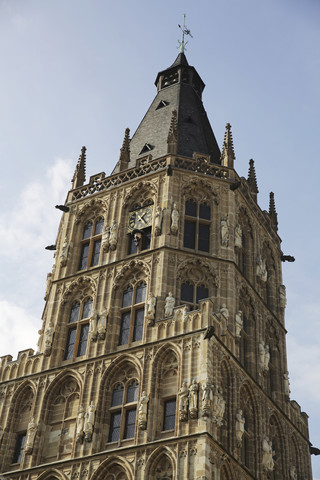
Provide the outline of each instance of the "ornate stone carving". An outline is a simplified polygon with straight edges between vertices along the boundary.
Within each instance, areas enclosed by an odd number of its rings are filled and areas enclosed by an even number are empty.
[[[183,382],[181,387],[178,392],[179,404],[179,417],[180,421],[187,421],[188,415],[188,409],[189,391],[186,382]]]
[[[289,472],[290,480],[298,480],[297,471],[296,467],[292,465],[289,468]]]
[[[156,209],[155,220],[155,235],[158,236],[161,234],[162,220],[163,215],[161,207],[158,205]]]
[[[34,417],[33,417],[29,423],[28,425],[26,438],[25,451],[26,454],[31,454],[33,450],[34,443],[38,427],[38,425]]]
[[[261,341],[258,346],[259,358],[259,369],[263,372],[267,372],[269,368],[270,355],[269,346],[265,345],[263,341]]]
[[[146,303],[147,303],[147,309],[146,314],[145,316],[148,321],[148,325],[153,325],[154,323],[155,316],[156,304],[157,299],[156,298],[152,292],[150,292]]]
[[[287,303],[286,294],[286,289],[285,285],[280,285],[279,288],[280,302],[280,306],[283,310],[285,308]]]
[[[243,414],[242,409],[238,409],[238,410],[236,414],[236,442],[238,447],[240,447],[242,443],[242,437],[244,433],[245,419],[243,416]]]
[[[172,292],[169,292],[169,293],[165,300],[165,306],[164,317],[169,317],[173,315],[173,311],[175,304],[175,298],[173,297]]]
[[[260,278],[262,282],[266,282],[268,278],[268,274],[266,264],[266,260],[259,254],[257,257],[256,275]]]
[[[84,429],[85,439],[87,442],[91,442],[92,438],[93,430],[94,426],[95,410],[95,406],[93,402],[92,401],[85,416]]]
[[[234,244],[236,248],[242,248],[242,230],[240,225],[238,223],[235,228],[235,235]]]
[[[62,248],[61,253],[59,257],[60,260],[60,264],[62,267],[66,266],[68,258],[69,249],[69,245],[67,236],[66,235]]]
[[[84,427],[85,417],[85,413],[84,409],[82,405],[80,405],[77,417],[76,434],[76,440],[78,443],[82,443],[84,438]]]
[[[110,250],[115,250],[117,246],[118,238],[118,224],[114,219],[114,221],[110,229],[109,240],[109,246]]]
[[[76,280],[71,283],[65,291],[63,295],[61,300],[61,304],[64,305],[68,301],[68,297],[72,296],[72,295],[76,290],[79,299],[83,298],[89,294],[94,295],[96,291],[96,283],[93,278],[86,276],[81,276]]]
[[[290,387],[289,376],[289,372],[287,371],[285,371],[283,375],[284,383],[284,391],[285,395],[289,396],[290,392]]]
[[[170,230],[172,234],[177,235],[179,226],[179,213],[176,202],[175,204],[174,202],[171,216],[171,225]]]
[[[149,398],[149,397],[144,390],[140,399],[140,400],[138,408],[138,415],[139,427],[142,431],[146,429],[147,421],[147,413]]]
[[[243,326],[242,310],[241,312],[240,310],[236,313],[235,318],[235,336],[236,338],[240,338],[241,337],[241,333]]]
[[[273,450],[272,443],[269,439],[268,436],[264,435],[262,441],[262,448],[263,452],[262,463],[264,470],[269,471],[273,471],[274,467],[274,462],[273,457],[275,453]]]
[[[47,356],[48,356],[51,354],[52,344],[54,332],[54,325],[52,321],[50,321],[48,327],[44,332],[45,342],[44,354]]]
[[[92,342],[98,341],[97,340],[97,331],[98,315],[96,311],[97,310],[93,310],[92,314],[89,320],[89,328],[90,338]]]
[[[109,250],[110,244],[110,226],[108,226],[106,225],[103,230],[102,235],[102,243],[101,243],[103,251],[106,252]]]
[[[205,417],[209,417],[211,412],[211,408],[213,400],[213,385],[207,382],[205,382],[202,386],[202,415]]]
[[[129,277],[132,284],[139,280],[147,280],[150,276],[150,267],[146,261],[138,260],[132,260],[127,263],[123,266],[119,272],[115,277],[113,283],[113,289],[118,288],[123,280]]]
[[[197,418],[198,414],[198,394],[199,386],[195,379],[193,379],[189,387],[189,410],[190,418],[195,419],[193,418]]]
[[[221,231],[221,245],[225,247],[228,247],[229,245],[229,235],[230,237],[229,230],[229,221],[228,214],[227,214],[222,218],[221,219],[220,229]]]
[[[214,390],[213,397],[212,415],[214,420],[217,424],[220,427],[223,423],[223,419],[225,408],[225,403],[226,403],[222,395],[222,391],[221,388],[216,386]]]
[[[81,219],[85,217],[90,213],[94,216],[99,216],[97,215],[105,214],[108,208],[108,202],[102,200],[97,198],[98,199],[91,198],[82,208],[75,212],[76,218],[76,224],[78,224],[81,220]]]

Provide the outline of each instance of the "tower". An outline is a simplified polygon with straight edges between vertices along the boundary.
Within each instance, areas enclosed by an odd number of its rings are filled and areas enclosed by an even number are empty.
[[[286,300],[281,271],[282,254],[274,196],[270,194],[269,212],[260,210],[254,162],[250,159],[248,179],[238,176],[234,168],[235,156],[230,123],[226,127],[226,133],[220,150],[202,103],[203,81],[182,51],[171,66],[157,75],[155,99],[132,137],[126,128],[118,163],[109,177],[103,172],[90,177],[86,184],[86,148],[82,148],[63,211],[56,243],[55,263],[47,278],[42,328],[39,332],[38,351],[21,351],[14,362],[10,356],[1,358],[1,471],[10,478],[115,480],[134,479],[311,479],[307,416],[290,396],[286,351],[284,315]]]

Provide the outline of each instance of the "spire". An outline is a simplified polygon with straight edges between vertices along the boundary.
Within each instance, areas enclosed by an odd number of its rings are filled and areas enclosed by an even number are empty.
[[[231,128],[231,127],[230,123],[226,123],[226,130],[224,138],[223,146],[221,156],[221,165],[224,166],[233,168],[234,167],[234,163],[235,157],[233,143]]]
[[[250,159],[249,164],[249,169],[247,183],[248,181],[249,188],[251,195],[257,203],[257,195],[259,191],[258,189],[255,170],[254,164],[254,160],[252,159]]]
[[[178,128],[177,115],[177,111],[173,109],[172,114],[171,121],[168,135],[167,140],[168,147],[167,148],[167,153],[171,153],[175,154],[177,153],[178,141]]]
[[[277,233],[278,230],[278,222],[276,209],[275,205],[274,194],[273,192],[270,192],[269,209],[269,217],[270,215],[271,224],[273,228]]]
[[[122,148],[120,149],[119,164],[119,171],[121,171],[127,169],[130,161],[130,129],[126,127]]]
[[[76,167],[74,175],[71,181],[72,183],[72,188],[77,188],[83,185],[86,179],[86,148],[84,145],[81,149],[81,153]]]
[[[182,26],[178,24],[178,25],[182,32],[182,39],[183,40],[179,41],[180,48],[180,52],[183,54],[185,50],[185,47],[188,42],[185,42],[185,35],[189,35],[192,39],[193,38],[190,30],[186,27],[185,22],[186,14],[184,14],[183,28]]]

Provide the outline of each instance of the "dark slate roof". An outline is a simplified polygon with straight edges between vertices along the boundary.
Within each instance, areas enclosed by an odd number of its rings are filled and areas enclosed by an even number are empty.
[[[210,155],[213,163],[220,164],[220,150],[214,135],[201,99],[202,92],[205,86],[194,67],[189,66],[184,53],[180,53],[173,64],[167,69],[158,73],[155,84],[158,92],[146,114],[132,137],[130,144],[130,161],[128,168],[136,166],[136,160],[143,157],[148,153],[152,155],[152,160],[161,157],[168,153],[167,141],[173,109],[177,111],[178,131],[178,143],[177,154],[192,158],[195,152]],[[118,171],[117,165],[113,173]]]

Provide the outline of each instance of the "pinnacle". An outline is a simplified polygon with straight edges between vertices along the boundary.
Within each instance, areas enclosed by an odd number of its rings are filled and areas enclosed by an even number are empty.
[[[251,193],[255,198],[256,199],[258,192],[259,192],[257,184],[256,176],[254,164],[254,160],[250,158],[249,165],[248,177],[247,181],[249,185],[249,188]]]
[[[173,109],[172,113],[169,131],[167,139],[168,149],[168,153],[176,153],[178,144],[178,128],[177,115],[177,111]]]
[[[272,226],[276,232],[278,229],[278,225],[277,214],[275,205],[274,194],[273,192],[270,192],[269,209],[269,213],[271,221]]]
[[[234,166],[235,155],[234,150],[233,141],[230,123],[226,123],[226,128],[221,156],[221,165],[233,168]]]
[[[72,188],[77,188],[83,185],[86,179],[86,148],[84,145],[81,149],[81,153],[76,167],[74,175],[72,179]]]
[[[130,161],[130,129],[126,128],[123,142],[122,146],[120,150],[119,163],[119,170],[121,171],[127,169]]]

